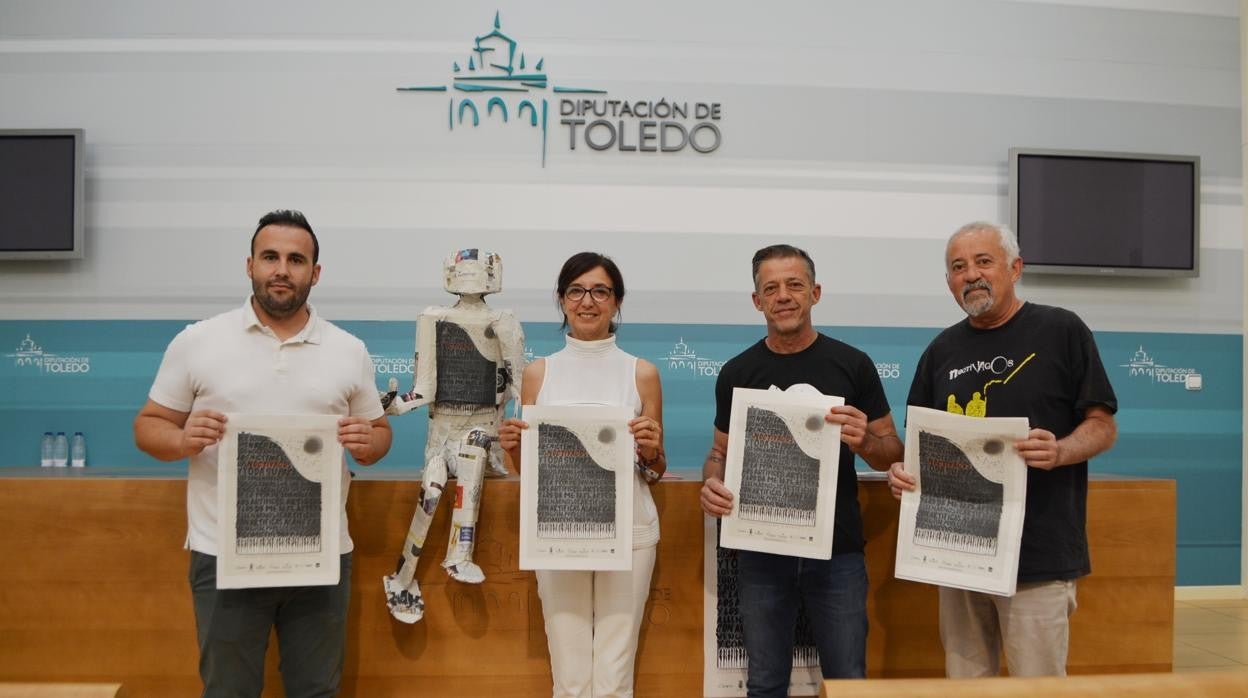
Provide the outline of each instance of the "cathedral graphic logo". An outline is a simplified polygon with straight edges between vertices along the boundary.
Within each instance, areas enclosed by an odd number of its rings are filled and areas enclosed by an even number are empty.
[[[1147,378],[1154,383],[1176,384],[1181,386],[1186,384],[1190,375],[1199,378],[1199,372],[1193,368],[1179,368],[1169,367],[1160,363],[1141,345],[1128,362],[1119,365],[1119,367],[1127,369],[1127,373],[1130,378]]]
[[[545,167],[551,134],[551,122],[557,119],[567,132],[568,149],[575,151],[579,143],[594,151],[615,150],[640,153],[672,153],[689,150],[704,154],[717,150],[723,139],[718,123],[722,117],[722,105],[717,102],[692,102],[662,98],[656,100],[607,99],[607,90],[591,86],[554,85],[546,69],[544,57],[527,54],[518,41],[503,31],[500,14],[496,12],[491,30],[474,38],[466,56],[452,62],[450,83],[396,87],[397,92],[441,94],[447,96],[447,129],[478,128],[483,119],[497,118],[532,134],[540,155],[541,167]]]
[[[90,358],[85,356],[72,356],[56,354],[45,351],[28,333],[13,353],[6,354],[6,356],[13,359],[15,368],[26,370],[33,370],[47,374],[84,374],[90,372]]]
[[[721,368],[726,362],[699,357],[688,344],[684,343],[682,336],[663,359],[669,371],[689,371],[699,378],[713,378],[718,376]]]
[[[479,126],[483,110],[487,118],[496,114],[507,124],[514,116],[516,123],[535,131],[539,138],[541,161],[544,168],[547,154],[550,109],[547,88],[558,94],[604,94],[604,90],[551,85],[544,69],[545,58],[530,60],[520,48],[518,42],[502,31],[500,17],[496,11],[492,31],[475,38],[466,60],[452,62],[452,84],[398,87],[399,92],[417,92],[452,93],[448,101],[447,123],[450,130],[464,126],[469,118],[472,127]]]

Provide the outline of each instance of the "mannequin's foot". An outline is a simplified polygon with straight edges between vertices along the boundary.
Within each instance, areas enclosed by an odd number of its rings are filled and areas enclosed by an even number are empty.
[[[449,576],[459,582],[471,584],[480,584],[485,581],[485,576],[483,570],[477,565],[470,561],[455,563],[443,563],[443,567],[447,570]]]
[[[424,602],[419,586],[414,579],[409,586],[405,587],[400,582],[397,574],[393,574],[383,577],[383,584],[386,594],[386,601],[389,612],[395,619],[408,624],[413,624],[423,619],[424,607]]]

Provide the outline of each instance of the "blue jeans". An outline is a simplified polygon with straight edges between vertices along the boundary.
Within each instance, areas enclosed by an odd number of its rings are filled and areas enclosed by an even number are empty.
[[[280,668],[285,695],[291,698],[331,697],[337,695],[343,667],[352,560],[351,553],[340,555],[340,584],[333,586],[308,586],[218,590],[216,586],[216,557],[192,551],[189,574],[194,606],[200,655],[199,668],[206,698],[259,698],[263,687],[265,655],[271,629],[276,627],[280,653]]]
[[[738,550],[738,572],[743,638],[748,660],[747,692],[750,697],[786,696],[789,688],[793,657],[794,635],[799,608],[804,608],[813,630],[823,678],[865,678],[867,622],[866,601],[868,586],[864,555],[860,553],[835,555],[827,561]]]

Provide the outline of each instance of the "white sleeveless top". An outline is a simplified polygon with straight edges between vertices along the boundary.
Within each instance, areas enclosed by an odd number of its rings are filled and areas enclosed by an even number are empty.
[[[641,400],[636,383],[636,368],[637,358],[620,350],[614,335],[602,340],[584,341],[568,336],[563,350],[545,358],[545,372],[543,381],[535,402],[544,406],[618,406],[631,408],[635,417],[641,413]],[[634,470],[633,548],[638,549],[657,545],[659,534],[658,514],[650,489],[638,471]]]

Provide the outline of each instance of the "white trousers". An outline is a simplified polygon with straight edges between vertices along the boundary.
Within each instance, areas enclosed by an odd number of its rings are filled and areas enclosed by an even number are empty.
[[[632,571],[562,571],[540,570],[536,572],[551,660],[554,698],[625,698],[633,695],[634,665],[640,629],[658,547],[651,546],[633,550]]]
[[[1004,649],[1010,676],[1065,676],[1069,636],[1069,618],[1076,608],[1076,584],[1074,579],[1031,583],[1019,583],[1014,597],[1005,597],[944,587],[939,588],[940,634],[946,657],[946,673],[949,678],[974,678],[1000,675],[999,654]]]

